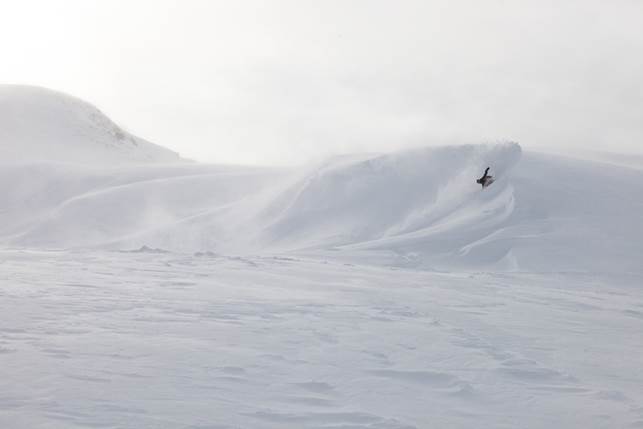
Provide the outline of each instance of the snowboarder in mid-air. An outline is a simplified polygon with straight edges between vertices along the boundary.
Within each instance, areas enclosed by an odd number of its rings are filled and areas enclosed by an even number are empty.
[[[488,166],[485,171],[483,176],[475,181],[479,184],[481,184],[482,188],[485,188],[490,185],[494,182],[494,180],[493,176],[489,175],[488,172],[490,168]]]

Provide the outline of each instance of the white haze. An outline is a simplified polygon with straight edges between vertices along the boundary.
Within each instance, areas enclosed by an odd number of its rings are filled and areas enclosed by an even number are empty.
[[[347,6],[319,1],[315,3],[149,3],[65,2],[6,4],[0,11],[3,80],[44,86],[0,84],[0,428],[328,429],[515,428],[534,429],[643,428],[643,372],[641,368],[643,313],[643,157],[616,153],[635,150],[640,131],[640,67],[636,4],[541,6],[450,4],[350,2]],[[253,163],[293,163],[335,152],[384,150],[388,153],[354,153],[300,166],[242,166],[189,162],[174,151],[202,160]],[[576,158],[529,150],[549,148],[568,153],[581,147],[588,153]],[[484,189],[475,181],[490,166],[494,184]],[[460,144],[495,138],[515,139],[521,143]]]
[[[196,160],[215,162],[264,163],[294,163],[334,153],[392,150],[410,146],[504,140],[517,140],[526,148],[641,153],[643,137],[643,79],[643,4],[639,1],[484,1],[166,1],[28,1],[3,2],[0,20],[1,82],[41,85],[89,100],[130,131]]]

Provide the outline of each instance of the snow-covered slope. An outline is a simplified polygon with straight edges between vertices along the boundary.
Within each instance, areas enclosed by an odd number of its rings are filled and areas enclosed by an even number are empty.
[[[168,163],[180,161],[179,155],[171,151],[134,136],[121,129],[95,107],[81,100],[61,93],[38,87],[11,85],[0,85],[0,158],[1,162],[18,161],[52,161],[70,163],[96,164],[135,163]]]
[[[277,214],[269,229],[271,240],[287,243],[288,247],[323,247],[354,244],[395,237],[402,237],[450,219],[465,207],[479,200],[479,187],[474,180],[487,165],[493,165],[498,184],[495,189],[506,188],[505,175],[520,158],[520,147],[514,143],[505,145],[447,147],[419,149],[384,155],[371,156],[364,159],[334,160],[313,171],[280,196],[269,210]]]
[[[386,154],[361,154],[332,158],[320,164],[294,169],[253,168],[182,163],[177,154],[126,133],[88,103],[49,90],[19,86],[0,86],[0,245],[16,247],[63,248],[92,247],[127,249],[149,246],[178,251],[211,251],[223,253],[296,253],[370,263],[444,270],[641,271],[643,231],[639,217],[643,207],[643,170],[609,161],[604,163],[536,153],[524,153],[516,143],[421,148]],[[474,181],[488,165],[497,182],[483,191]]]
[[[517,144],[473,145],[415,149],[386,154],[341,156],[320,164],[293,169],[206,165],[176,162],[176,155],[123,133],[96,110],[81,102],[37,89],[3,87],[0,108],[0,308],[0,368],[0,427],[21,428],[113,427],[315,429],[501,428],[643,428],[641,350],[643,254],[643,169],[613,158],[600,162],[523,151]],[[497,181],[484,190],[475,181],[488,165]]]
[[[643,258],[643,228],[639,217],[643,207],[643,173],[639,170],[613,165],[535,153],[525,153],[509,174],[484,191],[478,189],[446,193],[451,199],[459,195],[465,201],[441,219],[430,221],[425,214],[416,217],[426,222],[415,230],[369,242],[343,246],[342,250],[377,250],[387,253],[401,265],[442,268],[548,271],[640,271]]]
[[[381,155],[360,155],[334,158],[320,165],[296,170],[195,165],[101,168],[40,163],[5,165],[0,172],[0,240],[5,246],[50,248],[101,247],[128,249],[146,246],[178,251],[210,251],[222,253],[298,253],[370,263],[435,269],[557,271],[641,271],[643,229],[640,225],[643,189],[642,170],[534,153],[523,153],[517,144],[496,144],[416,149]],[[483,190],[474,181],[488,165],[497,179],[493,186]]]

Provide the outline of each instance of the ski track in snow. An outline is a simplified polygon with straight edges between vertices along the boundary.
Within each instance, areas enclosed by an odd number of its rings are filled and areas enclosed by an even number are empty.
[[[204,253],[200,255],[149,252],[65,252],[4,250],[0,254],[0,310],[4,316],[0,331],[0,426],[16,428],[122,427],[143,428],[378,428],[474,427],[569,428],[635,427],[643,423],[643,381],[640,332],[643,327],[643,300],[640,275],[602,276],[564,273],[550,274],[435,273],[282,257],[228,257]]]

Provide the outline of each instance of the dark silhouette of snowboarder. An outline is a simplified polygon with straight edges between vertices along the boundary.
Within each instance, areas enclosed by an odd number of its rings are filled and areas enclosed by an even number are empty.
[[[489,175],[488,172],[490,169],[490,167],[487,167],[485,171],[483,176],[475,181],[479,184],[481,184],[482,188],[484,188],[490,185],[494,182],[494,180],[493,176]]]

